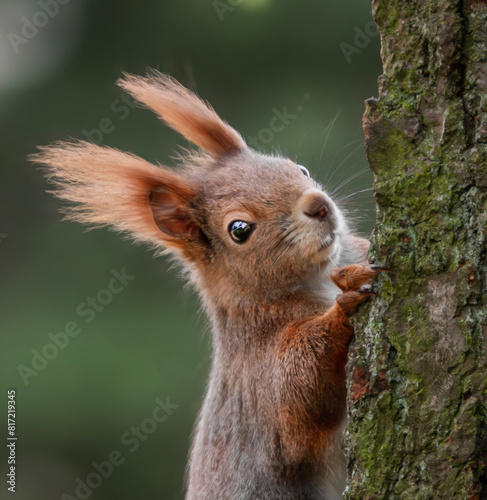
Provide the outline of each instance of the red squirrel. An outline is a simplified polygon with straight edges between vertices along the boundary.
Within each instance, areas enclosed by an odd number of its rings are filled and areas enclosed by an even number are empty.
[[[345,368],[348,346],[354,334],[349,319],[359,304],[373,294],[371,284],[382,268],[367,264],[368,241],[353,235],[342,211],[305,168],[284,157],[266,155],[250,149],[240,135],[205,102],[168,76],[154,72],[145,77],[125,75],[117,84],[200,149],[187,155],[177,170],[154,165],[132,154],[84,142],[58,143],[42,148],[33,158],[44,166],[49,180],[55,185],[57,198],[75,203],[68,208],[66,218],[99,227],[107,226],[151,245],[161,253],[169,253],[185,267],[189,281],[195,285],[212,326],[212,367],[203,404],[196,427],[189,462],[188,500],[300,499],[341,499],[346,475],[340,441],[346,418],[346,391]]]

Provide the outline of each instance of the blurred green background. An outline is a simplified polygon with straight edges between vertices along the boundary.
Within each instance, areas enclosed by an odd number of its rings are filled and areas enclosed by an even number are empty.
[[[104,230],[86,232],[84,227],[60,221],[59,202],[46,193],[47,185],[40,172],[25,159],[38,145],[61,139],[91,137],[96,141],[136,153],[148,160],[171,164],[174,151],[186,142],[164,126],[148,111],[127,107],[114,83],[123,71],[142,74],[150,66],[171,74],[211,102],[218,112],[247,138],[257,136],[263,151],[280,151],[308,167],[312,175],[332,190],[353,175],[358,175],[335,195],[345,197],[372,185],[364,155],[361,122],[364,99],[376,94],[376,79],[380,73],[379,40],[372,28],[369,2],[364,0],[297,2],[289,0],[156,0],[56,1],[0,0],[0,63],[1,191],[0,254],[2,263],[0,312],[1,330],[2,429],[6,429],[6,388],[17,390],[17,499],[74,498],[111,499],[153,498],[183,499],[184,473],[193,424],[201,403],[209,366],[210,339],[204,315],[198,311],[197,299],[182,286],[177,273],[165,259],[153,259],[148,251]],[[363,192],[344,201],[361,234],[367,235],[375,219],[371,193]],[[123,271],[134,277],[118,295],[101,295],[105,304],[87,324],[86,301],[107,287],[113,271]],[[45,352],[53,358],[37,366],[36,375],[29,371],[36,351],[41,353],[67,323],[75,321],[81,330],[62,350]],[[158,399],[166,400],[179,407],[161,424],[149,421]],[[297,115],[281,132],[269,134],[267,130],[276,109]],[[124,463],[104,469],[107,476],[98,482],[93,463],[106,462],[114,450],[119,450]],[[5,479],[7,452],[5,446],[0,468]],[[129,446],[120,438],[139,431]],[[3,481],[0,499],[9,494]],[[75,490],[82,480],[89,488]]]

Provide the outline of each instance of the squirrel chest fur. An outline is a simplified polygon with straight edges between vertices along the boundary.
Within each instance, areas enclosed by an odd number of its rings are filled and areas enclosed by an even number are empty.
[[[345,364],[353,330],[348,320],[359,304],[372,294],[370,283],[381,269],[366,264],[367,241],[352,235],[342,211],[303,167],[286,158],[265,155],[248,148],[241,136],[195,95],[170,78],[156,72],[144,78],[127,75],[118,83],[140,102],[155,112],[161,119],[201,149],[186,156],[177,170],[153,165],[132,154],[84,142],[60,143],[42,148],[34,159],[44,165],[59,198],[72,202],[67,218],[96,226],[108,226],[149,244],[161,253],[170,253],[186,268],[189,280],[194,284],[213,326],[213,359],[206,395],[196,428],[190,459],[187,498],[191,500],[210,499],[340,499],[344,484],[344,464],[339,444],[346,414]]]

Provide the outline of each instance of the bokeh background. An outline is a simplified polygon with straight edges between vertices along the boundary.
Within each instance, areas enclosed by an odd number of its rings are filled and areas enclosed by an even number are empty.
[[[342,197],[360,233],[368,235],[375,219],[371,191],[351,195],[372,186],[363,150],[362,116],[364,99],[376,95],[376,81],[380,72],[379,39],[372,28],[369,2],[361,0],[332,1],[254,0],[148,0],[138,3],[128,0],[0,0],[0,47],[1,213],[0,230],[1,287],[0,312],[1,329],[2,433],[6,435],[6,389],[17,390],[17,500],[69,498],[116,499],[148,498],[181,499],[184,495],[184,474],[192,429],[203,396],[210,360],[210,339],[205,318],[191,292],[183,288],[177,273],[164,258],[153,259],[149,252],[105,230],[87,232],[83,227],[61,221],[58,202],[49,195],[42,174],[26,158],[40,144],[71,137],[87,139],[134,152],[149,160],[172,164],[171,156],[185,141],[166,128],[147,110],[133,109],[121,100],[121,91],[113,84],[123,71],[143,74],[149,66],[171,74],[211,102],[218,112],[247,138],[256,137],[263,151],[279,151],[307,166],[314,176],[331,190],[352,178],[335,196]],[[123,272],[136,277],[110,299],[101,294],[106,303],[87,324],[87,300],[106,288],[113,271]],[[63,349],[46,351],[53,359],[37,362],[33,375],[33,359],[73,320],[82,331]],[[165,421],[154,426],[150,419],[158,398],[178,406]],[[269,124],[276,110],[297,115],[281,131],[269,134]],[[93,465],[108,461],[114,449],[119,451],[118,465],[104,467],[106,477],[100,480]],[[5,479],[7,455],[5,446],[0,471]],[[10,495],[3,480],[0,499]]]

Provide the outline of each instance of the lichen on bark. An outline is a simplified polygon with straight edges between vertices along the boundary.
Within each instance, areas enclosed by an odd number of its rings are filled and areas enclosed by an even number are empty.
[[[487,499],[487,166],[487,6],[484,0],[373,0],[373,14],[381,35],[383,73],[379,79],[379,98],[367,100],[364,121],[367,157],[375,176],[374,189],[377,206],[377,222],[372,238],[370,258],[392,270],[380,280],[380,297],[369,302],[355,317],[356,339],[351,348],[349,363],[349,424],[345,439],[349,472],[345,499]]]

